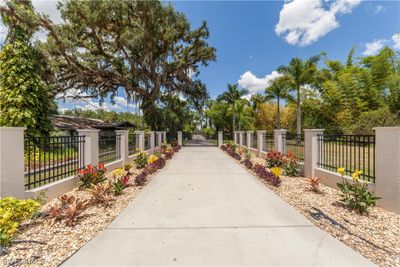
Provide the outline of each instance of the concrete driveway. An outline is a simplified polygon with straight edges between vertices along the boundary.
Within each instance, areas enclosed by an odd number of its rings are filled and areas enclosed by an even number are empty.
[[[184,147],[152,181],[145,188],[112,223],[107,229],[92,240],[65,262],[63,266],[243,266],[324,266],[360,266],[374,264],[312,224],[302,215],[282,200],[255,178],[216,147]]]

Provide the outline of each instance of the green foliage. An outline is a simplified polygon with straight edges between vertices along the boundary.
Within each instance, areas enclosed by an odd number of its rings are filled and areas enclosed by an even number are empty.
[[[17,27],[17,29],[11,33],[13,35],[12,42],[5,44],[0,53],[0,126],[11,126],[26,127],[29,135],[48,135],[52,129],[51,123],[49,117],[52,111],[52,105],[45,85],[42,81],[38,71],[40,67],[38,64],[38,56],[36,52],[29,42],[30,35],[22,27],[5,23],[10,27]],[[4,15],[3,22],[8,22],[12,21]]]
[[[373,192],[369,191],[367,183],[363,182],[360,182],[359,177],[361,173],[360,171],[356,171],[352,176],[353,178],[353,182],[349,182],[343,178],[343,171],[342,174],[342,182],[337,184],[338,188],[342,191],[342,197],[341,202],[345,205],[352,209],[356,210],[360,213],[364,213],[367,212],[368,207],[376,205],[376,201],[381,198],[375,196]]]
[[[253,153],[248,149],[247,148],[244,152],[244,157],[246,160],[250,160],[253,156]]]
[[[11,241],[13,236],[17,230],[21,222],[32,217],[32,216],[38,209],[40,205],[39,203],[35,201],[30,199],[26,200],[19,200],[11,197],[8,197],[0,199],[0,245],[4,246],[9,244]]]
[[[145,151],[140,151],[137,155],[135,159],[134,160],[135,163],[137,168],[144,168],[147,164],[149,156]]]
[[[208,127],[206,128],[204,128],[201,130],[203,134],[204,134],[208,137],[206,138],[211,138],[211,137],[215,136],[216,131],[215,130],[215,129]]]

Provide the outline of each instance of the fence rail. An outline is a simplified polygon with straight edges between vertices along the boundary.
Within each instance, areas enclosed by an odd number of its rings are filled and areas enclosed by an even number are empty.
[[[299,160],[304,161],[304,135],[302,134],[291,133],[287,133],[283,135],[283,144],[285,144],[285,153],[290,152],[292,152]]]
[[[263,151],[267,152],[269,151],[273,151],[275,147],[274,136],[274,134],[272,133],[263,133],[262,136],[263,145],[262,147]]]
[[[366,181],[375,182],[375,135],[346,135],[322,134],[318,136],[318,166],[328,170],[335,171],[340,167],[345,168],[346,175],[350,175],[357,170],[363,171],[360,178]]]
[[[114,135],[112,136],[100,136],[99,139],[99,162],[102,163],[107,163],[115,161],[121,158],[120,144],[121,136],[119,135]]]
[[[70,176],[74,175],[78,169],[84,167],[84,148],[85,136],[55,136],[53,137],[25,137],[25,171],[25,189],[29,190],[41,186],[51,183]]]

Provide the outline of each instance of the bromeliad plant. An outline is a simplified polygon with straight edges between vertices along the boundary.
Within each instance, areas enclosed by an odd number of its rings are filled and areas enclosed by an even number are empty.
[[[106,169],[104,166],[104,164],[100,163],[98,167],[94,166],[90,165],[92,164],[87,165],[84,169],[79,170],[77,176],[79,179],[79,189],[88,188],[93,184],[97,184],[102,182],[106,180],[105,173],[106,173]]]
[[[267,168],[278,167],[282,167],[284,159],[283,160],[283,155],[281,152],[275,151],[271,151],[267,153],[266,162],[266,166]]]
[[[321,193],[320,186],[320,182],[321,184],[322,177],[312,177],[308,178],[308,184],[310,185],[310,189],[315,192],[317,193]]]
[[[300,169],[298,166],[298,162],[296,157],[292,152],[288,152],[283,158],[283,166],[284,172],[286,176],[297,177],[300,175]]]
[[[62,195],[64,196],[57,198],[61,201],[60,205],[52,205],[47,213],[47,218],[50,219],[50,225],[53,225],[57,220],[61,220],[65,219],[66,225],[69,226],[74,226],[75,224],[81,216],[82,213],[90,204],[88,200],[81,200],[72,196]]]
[[[357,210],[360,214],[367,212],[368,207],[376,205],[376,201],[381,198],[375,196],[373,192],[369,191],[367,183],[363,182],[360,182],[360,176],[362,172],[358,170],[352,174],[352,182],[348,182],[344,177],[345,169],[341,167],[336,170],[342,177],[342,182],[337,184],[338,188],[342,191],[342,197],[341,202],[345,205],[352,209]]]
[[[149,156],[145,151],[141,150],[137,155],[134,161],[136,165],[136,167],[140,169],[145,167],[147,164],[147,163]]]
[[[11,197],[8,197],[0,199],[0,245],[3,246],[9,245],[11,241],[21,222],[27,219],[30,219],[33,215],[38,209],[40,205],[39,203],[35,201],[30,199],[26,200],[19,200]]]

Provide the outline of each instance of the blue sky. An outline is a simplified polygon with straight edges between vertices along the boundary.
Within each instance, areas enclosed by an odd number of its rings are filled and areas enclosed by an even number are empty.
[[[206,84],[212,98],[214,98],[226,89],[226,83],[238,83],[252,93],[261,92],[277,74],[273,72],[278,66],[286,64],[294,57],[306,58],[324,51],[330,59],[344,60],[352,46],[356,47],[356,56],[369,55],[375,54],[386,45],[400,51],[400,1],[392,1],[328,0],[294,0],[287,1],[171,1],[172,5],[179,11],[184,12],[194,27],[198,27],[203,20],[207,21],[210,32],[209,44],[217,49],[217,61],[212,63],[206,68],[201,68],[200,79]],[[34,5],[39,12],[48,13],[55,23],[60,21],[55,0],[33,0]],[[108,100],[102,108],[108,110],[127,111],[125,93],[121,91],[116,99],[117,105],[111,105]],[[99,106],[98,101],[90,99],[89,104],[81,101],[73,103],[59,102],[61,110],[76,107],[94,109]],[[130,104],[129,111],[136,110],[134,106]]]

